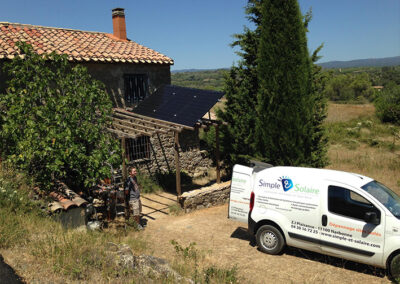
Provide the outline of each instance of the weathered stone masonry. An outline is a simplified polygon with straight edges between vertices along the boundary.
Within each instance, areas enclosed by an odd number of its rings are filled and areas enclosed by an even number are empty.
[[[143,74],[147,75],[149,83],[149,90],[150,94],[160,87],[171,83],[170,65],[142,64],[106,63],[86,63],[82,65],[87,67],[92,77],[103,82],[106,86],[107,91],[109,94],[114,106],[123,108],[128,107],[124,101],[124,75],[131,74]]]
[[[86,63],[85,65],[92,76],[105,84],[114,106],[123,108],[127,107],[124,102],[124,74],[146,74],[149,82],[149,92],[152,93],[160,87],[171,83],[170,65],[133,64],[113,63],[114,64]],[[161,134],[150,137],[151,151],[149,159],[138,160],[131,163],[138,167],[142,173],[153,174],[157,172],[170,172],[175,170],[174,141],[173,133],[168,134]],[[179,140],[180,144],[179,155],[182,170],[193,176],[205,171],[212,166],[212,161],[208,156],[206,151],[201,149],[198,134],[198,128],[193,131],[183,130],[179,135]]]
[[[157,172],[170,172],[175,170],[174,141],[173,133],[169,134],[159,134],[150,138],[151,149],[150,158],[141,160],[133,161],[132,164],[139,168],[140,171],[144,173],[153,174]],[[184,130],[179,134],[180,147],[179,150],[179,157],[181,166],[181,170],[185,171],[188,175],[193,176],[199,175],[202,172],[204,172],[212,166],[212,161],[208,156],[207,151],[201,149],[198,136],[198,129],[194,130],[196,131]]]

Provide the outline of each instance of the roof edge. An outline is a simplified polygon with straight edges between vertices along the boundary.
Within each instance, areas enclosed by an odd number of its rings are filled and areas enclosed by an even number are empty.
[[[39,28],[52,29],[63,30],[80,32],[91,33],[95,33],[108,34],[104,32],[94,31],[89,31],[76,29],[68,28],[63,28],[46,26],[27,24],[16,23],[6,22],[1,22],[0,20],[0,25],[15,26],[15,25],[20,26],[34,28]]]

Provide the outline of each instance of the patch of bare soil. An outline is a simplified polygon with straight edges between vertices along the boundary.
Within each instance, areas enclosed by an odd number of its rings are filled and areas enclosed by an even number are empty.
[[[383,270],[344,260],[293,248],[286,248],[282,255],[274,256],[263,253],[258,250],[252,237],[248,235],[245,224],[227,219],[228,205],[223,205],[217,207],[200,210],[180,216],[162,215],[164,217],[149,221],[147,228],[142,233],[145,238],[151,242],[155,256],[167,258],[175,253],[170,241],[174,239],[183,246],[187,246],[192,242],[196,242],[196,247],[207,252],[206,261],[221,268],[230,268],[237,264],[238,274],[242,283],[351,283],[390,283]]]

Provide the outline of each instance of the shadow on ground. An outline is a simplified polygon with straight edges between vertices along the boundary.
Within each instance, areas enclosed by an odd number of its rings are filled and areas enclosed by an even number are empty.
[[[318,261],[318,262],[353,271],[366,274],[372,275],[377,277],[384,278],[387,272],[383,269],[372,266],[351,261],[340,258],[325,255],[318,253],[296,248],[292,247],[286,247],[282,253],[293,256],[302,258],[313,261]],[[255,237],[249,234],[246,228],[239,227],[231,234],[231,238],[234,238],[246,241],[248,241],[250,246],[255,247],[256,243]]]
[[[0,254],[0,283],[15,284],[23,284],[24,282],[22,280],[9,265],[5,263],[3,258]]]

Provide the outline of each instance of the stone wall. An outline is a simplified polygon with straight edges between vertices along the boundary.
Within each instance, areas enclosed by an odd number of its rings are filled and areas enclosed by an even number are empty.
[[[152,175],[158,172],[165,173],[176,171],[175,170],[174,137],[172,131],[171,134],[159,134],[150,138],[150,146],[151,150],[149,159],[146,159],[131,161],[130,164],[135,165],[141,173]],[[200,147],[200,144],[198,134],[198,129],[193,130],[195,131],[183,130],[179,135],[179,140],[180,144],[179,151],[179,157],[181,170],[185,172],[190,176],[195,176],[200,174],[198,173],[206,172],[212,165],[212,160],[208,156],[208,152]]]
[[[199,209],[211,207],[216,205],[220,205],[228,202],[230,193],[230,181],[218,184],[214,184],[214,185],[183,193],[180,200],[181,207],[184,209],[186,213],[194,210]]]
[[[152,93],[161,86],[171,84],[171,78],[170,67],[169,65],[153,64],[138,64],[110,63],[85,63],[81,65],[88,67],[88,71],[92,77],[104,83],[112,101],[114,106],[123,108],[128,107],[124,101],[124,75],[133,74],[146,74],[149,82],[149,92]]]
[[[87,67],[90,75],[94,78],[102,82],[106,85],[106,89],[115,107],[126,107],[124,100],[124,75],[129,74],[146,74],[149,82],[149,92],[152,93],[157,89],[164,85],[171,84],[171,78],[170,67],[169,65],[153,64],[135,64],[113,63],[82,63],[83,66]],[[5,82],[7,79],[2,69],[5,61],[0,61],[0,93],[4,92],[5,88]]]

